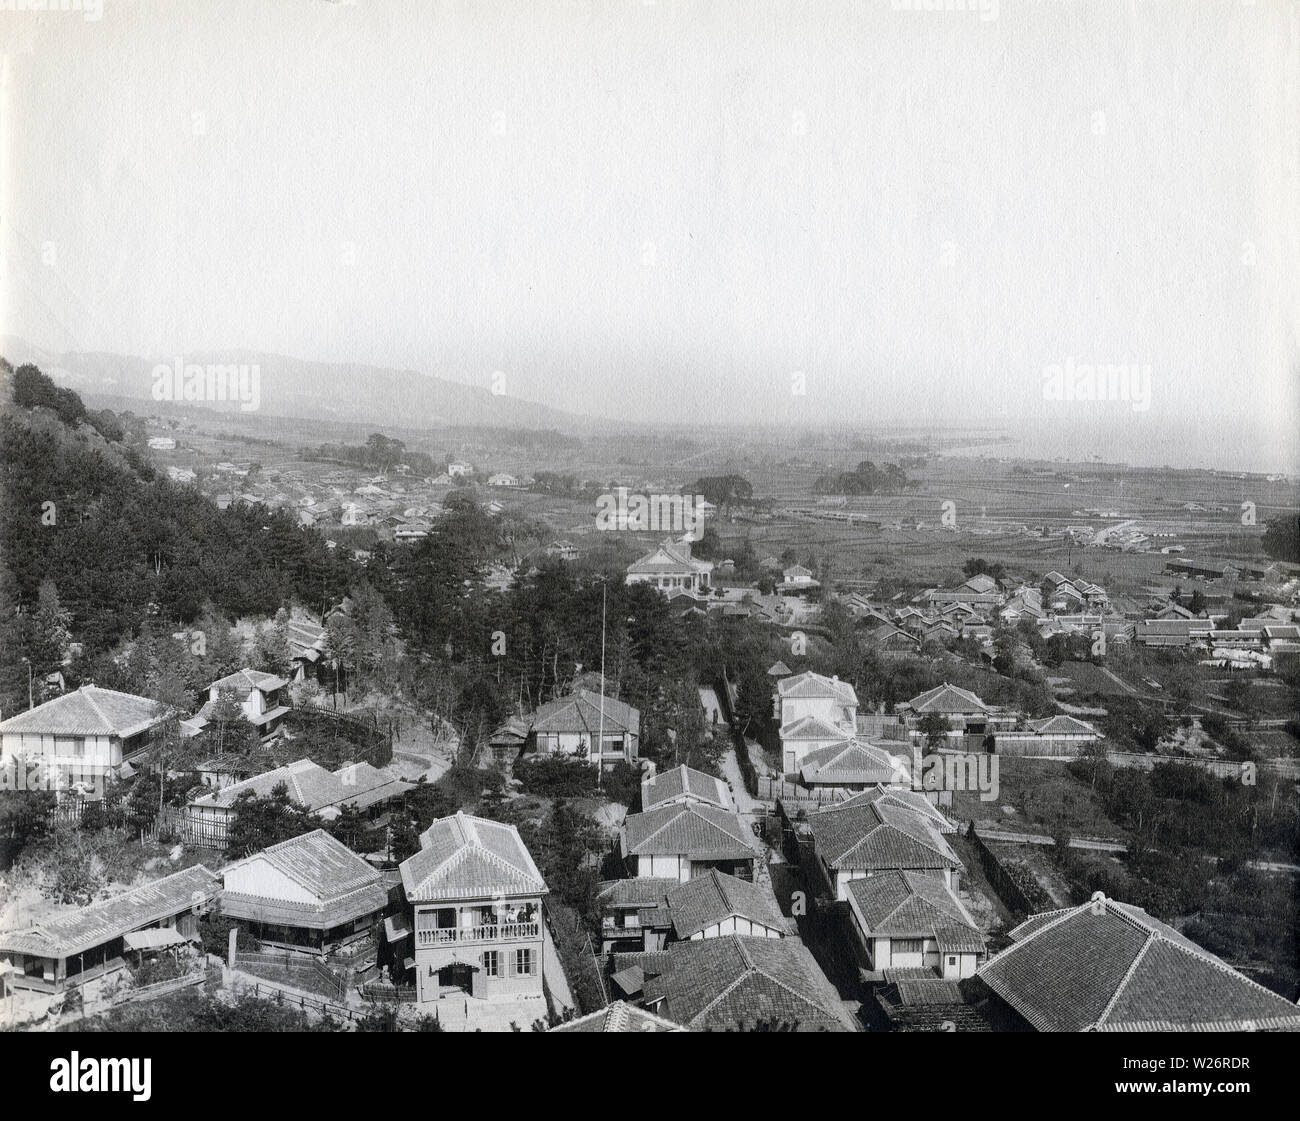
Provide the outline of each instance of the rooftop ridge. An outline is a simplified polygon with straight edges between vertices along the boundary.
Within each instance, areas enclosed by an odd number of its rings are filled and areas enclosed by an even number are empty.
[[[1148,936],[1120,980],[1110,998],[1091,1026],[1095,1028],[1106,1021],[1110,1013],[1119,1000],[1151,946],[1158,939],[1154,931],[1149,931]]]

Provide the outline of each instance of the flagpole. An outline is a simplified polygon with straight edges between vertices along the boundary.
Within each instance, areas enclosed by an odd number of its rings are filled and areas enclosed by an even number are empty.
[[[601,790],[603,767],[603,743],[605,684],[606,615],[606,603],[607,583],[602,580],[602,642],[601,659],[599,737],[597,751],[597,789]]]

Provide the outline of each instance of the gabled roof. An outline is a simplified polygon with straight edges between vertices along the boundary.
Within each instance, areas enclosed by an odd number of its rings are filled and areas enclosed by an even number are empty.
[[[642,809],[649,810],[675,799],[688,798],[726,810],[733,808],[729,790],[723,781],[715,777],[682,765],[642,781]]]
[[[679,880],[655,877],[633,877],[602,882],[596,892],[603,911],[636,911],[640,928],[648,928],[666,930],[672,925],[665,899],[667,892],[678,885]]]
[[[685,940],[709,927],[731,918],[744,919],[783,933],[788,931],[788,922],[781,912],[770,889],[715,870],[669,888],[665,898],[673,928],[678,938]]]
[[[680,1025],[648,1011],[622,1001],[617,1001],[589,1015],[580,1017],[550,1029],[554,1032],[681,1032],[689,1030]]]
[[[808,715],[782,726],[780,730],[780,738],[783,742],[793,740],[810,740],[839,739],[845,736],[845,729],[829,722],[819,716]]]
[[[938,937],[938,932],[942,930],[948,943],[970,944],[973,940],[982,948],[983,942],[974,921],[942,879],[925,873],[910,871],[894,871],[849,881],[848,890],[852,906],[863,926],[865,937]],[[960,938],[952,937],[951,927],[964,928],[966,935]]]
[[[571,695],[543,704],[533,714],[531,727],[534,732],[575,732],[598,736],[602,723],[602,699],[600,694],[590,690],[580,689]],[[603,700],[603,727],[606,735],[622,732],[639,735],[640,711],[620,700],[606,696]]]
[[[1029,722],[1029,726],[1034,732],[1044,735],[1086,734],[1100,735],[1091,724],[1077,718],[1066,715],[1057,715],[1047,718]]]
[[[323,830],[318,829],[263,849],[227,866],[221,873],[227,886],[222,895],[224,913],[234,917],[276,921],[319,928],[331,927],[383,909],[388,899],[382,873]],[[283,896],[237,890],[241,870],[265,862],[308,895],[312,902],[303,901],[298,892],[286,892]]]
[[[899,806],[925,819],[941,835],[957,834],[961,830],[920,792],[901,785],[873,786],[829,808],[849,808],[873,804],[879,804]]]
[[[779,681],[777,687],[779,695],[783,698],[833,698],[843,705],[856,706],[858,701],[854,687],[848,682],[809,671],[806,671]]]
[[[997,589],[997,584],[995,580],[986,574],[977,574],[964,582],[960,587],[978,593],[988,593]]]
[[[931,870],[959,869],[964,865],[927,816],[900,803],[879,799],[873,802],[850,801],[822,809],[810,815],[808,821],[817,854],[831,869],[852,871]]]
[[[321,658],[328,639],[327,632],[323,626],[309,621],[291,619],[287,625],[287,635],[292,658],[315,662]],[[329,513],[329,506],[311,507],[313,513]]]
[[[219,892],[220,882],[215,874],[204,865],[196,865],[58,917],[43,920],[24,930],[0,934],[0,951],[14,952],[50,958],[59,958],[86,951],[138,929],[188,910],[198,903],[212,900]]]
[[[1039,1031],[1169,1031],[1300,1030],[1300,1007],[1242,975],[1215,956],[1139,908],[1100,897],[1081,906],[1035,915],[1010,932],[1015,943],[986,963],[977,973],[994,992]]]
[[[626,958],[644,958],[647,978],[643,995],[648,1002],[661,1000],[660,1013],[695,1030],[748,1030],[761,1021],[772,1025],[790,1024],[803,1031],[846,1031],[854,1028],[838,995],[802,942],[794,938],[775,939],[733,936],[673,943],[663,955],[616,955],[616,964]]]
[[[897,781],[906,774],[896,759],[883,749],[855,738],[850,738],[841,743],[814,750],[804,757],[800,770],[801,779],[806,785],[825,784],[884,784]]]
[[[244,668],[212,683],[209,688],[216,688],[219,692],[227,689],[231,689],[245,695],[255,689],[265,692],[272,692],[289,685],[289,680],[275,675],[248,668]]]
[[[867,632],[872,641],[878,644],[901,637],[913,645],[919,645],[919,640],[916,636],[889,623],[882,623]]]
[[[692,803],[666,805],[641,813],[627,815],[624,822],[625,851],[627,855],[687,855],[699,859],[745,859],[754,857],[754,844],[751,835],[737,815],[714,807]]]
[[[78,736],[99,735],[128,738],[167,720],[173,711],[151,699],[91,685],[86,685],[73,692],[63,694],[34,708],[16,714],[0,723],[0,732]]]
[[[954,713],[989,712],[988,707],[973,692],[945,683],[921,694],[911,699],[908,704],[912,711],[920,713]]]
[[[245,792],[261,798],[269,796],[277,786],[284,784],[291,800],[311,810],[316,811],[339,802],[343,795],[339,778],[309,759],[304,758],[195,799],[194,806],[231,808]]]
[[[691,556],[689,544],[683,544],[666,538],[654,551],[640,558],[629,566],[627,570],[628,574],[642,574],[659,575],[686,572],[686,573],[709,572],[714,568],[712,562],[699,560]]]
[[[408,899],[423,901],[469,898],[489,898],[495,895],[533,895],[546,893],[548,889],[540,872],[514,826],[459,813],[434,822],[420,837],[422,849],[400,864],[401,877]]]

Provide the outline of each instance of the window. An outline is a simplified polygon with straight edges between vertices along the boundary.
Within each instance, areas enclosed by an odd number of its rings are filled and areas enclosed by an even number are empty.
[[[495,978],[500,976],[500,970],[499,951],[487,951],[482,956],[483,965],[485,976]]]
[[[916,939],[894,939],[891,943],[891,949],[894,954],[920,954],[923,950],[923,940],[918,938]]]
[[[957,957],[954,955],[948,955],[947,960],[947,964],[950,966],[957,966]]]
[[[515,951],[515,975],[520,976],[533,976],[535,969],[532,949],[520,949]]]

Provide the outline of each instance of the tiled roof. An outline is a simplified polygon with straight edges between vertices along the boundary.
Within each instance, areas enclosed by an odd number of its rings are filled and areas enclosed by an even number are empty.
[[[171,712],[152,699],[86,684],[76,691],[61,695],[34,708],[16,714],[0,723],[0,732],[67,735],[73,736],[100,735],[128,738],[166,720]]]
[[[327,832],[318,830],[281,842],[227,866],[221,873],[227,886],[222,895],[222,912],[232,917],[326,929],[384,909],[388,896],[381,873]],[[310,902],[294,897],[269,896],[238,891],[241,870],[265,861],[312,897]]]
[[[687,1030],[680,1025],[648,1011],[622,1001],[616,1001],[597,1012],[575,1019],[551,1029],[555,1032],[681,1032]]]
[[[797,1025],[799,1031],[853,1031],[853,1025],[837,994],[804,944],[796,938],[773,939],[735,936],[673,943],[666,951],[662,974],[650,979],[651,968],[647,968],[645,999],[663,998],[659,1011],[671,1019],[695,1030],[750,1030],[758,1023]]]
[[[730,809],[732,804],[728,788],[722,780],[683,765],[642,781],[642,808],[648,810],[673,799],[687,797],[724,809]]]
[[[570,696],[554,700],[539,707],[532,716],[532,730],[536,732],[578,732],[597,735],[601,727],[601,710],[602,700],[600,694],[589,690],[581,689]],[[635,707],[610,697],[603,699],[603,726],[606,735],[624,732],[639,736],[640,713]]]
[[[354,803],[363,808],[398,792],[400,788],[399,782],[390,772],[362,763],[345,767],[336,772],[330,772],[309,759],[301,759],[195,799],[194,806],[232,808],[240,796],[247,792],[259,797],[267,797],[281,784],[285,785],[290,799],[317,813],[329,807]]]
[[[712,562],[691,558],[689,546],[666,540],[652,552],[640,558],[629,566],[627,570],[628,574],[650,574],[655,575],[686,572],[690,573],[711,571],[713,567]]]
[[[44,920],[25,930],[0,934],[0,950],[53,958],[64,957],[88,950],[135,930],[174,916],[201,902],[211,901],[219,893],[220,882],[214,873],[202,865],[197,865],[56,918]]]
[[[934,712],[948,713],[988,712],[987,706],[973,693],[950,684],[945,683],[915,697],[908,703],[913,712],[924,713]]]
[[[733,917],[745,919],[783,933],[788,931],[788,925],[770,889],[714,870],[677,885],[667,892],[666,901],[675,933],[679,939],[685,939],[713,925]]]
[[[1034,916],[1010,933],[1016,942],[985,964],[977,974],[1006,1002],[1039,1031],[1300,1030],[1300,1007],[1249,979],[1142,909],[1103,898],[1076,907]]]
[[[433,901],[444,899],[487,898],[496,895],[537,895],[548,891],[540,872],[514,826],[464,814],[458,813],[434,822],[420,837],[422,849],[400,864],[403,885],[410,900]]]
[[[843,743],[818,749],[805,756],[799,770],[804,784],[882,784],[897,781],[907,774],[901,763],[882,748],[851,737]]]
[[[983,943],[972,919],[942,879],[922,872],[897,871],[851,880],[848,887],[852,907],[863,926],[863,934],[868,937],[937,937],[942,930],[950,944],[982,949]]]
[[[901,786],[868,788],[837,804],[835,808],[846,808],[878,803],[899,806],[921,816],[941,835],[950,835],[959,832],[958,826],[950,820],[920,792]]]
[[[1029,725],[1032,730],[1039,734],[1050,735],[1075,734],[1098,734],[1096,730],[1091,724],[1068,715],[1057,715],[1043,720],[1031,721]]]
[[[692,803],[666,805],[640,814],[628,814],[624,821],[625,851],[628,855],[686,855],[699,859],[746,859],[754,856],[754,845],[750,833],[736,814],[709,806]]]
[[[245,668],[216,681],[210,687],[220,691],[230,689],[246,694],[255,689],[265,692],[275,691],[289,684],[287,679],[265,672]]]
[[[852,800],[820,810],[808,818],[817,854],[832,868],[845,871],[934,870],[962,868],[962,863],[928,817],[906,806],[883,799],[864,804]]]
[[[777,688],[780,697],[813,698],[831,697],[843,704],[855,706],[859,703],[855,690],[849,682],[829,677],[810,671],[806,671],[799,674],[785,678],[778,682]]]
[[[783,742],[789,740],[817,740],[831,738],[842,738],[845,734],[844,729],[818,716],[808,715],[780,727],[780,738]]]
[[[680,882],[675,879],[648,877],[633,877],[620,880],[606,881],[599,886],[597,897],[604,912],[635,911],[641,928],[666,929],[672,924],[665,900],[666,894]]]
[[[292,658],[314,661],[322,657],[323,650],[327,643],[327,634],[324,627],[308,621],[300,620],[290,620],[286,629]],[[322,513],[328,513],[326,508]]]

